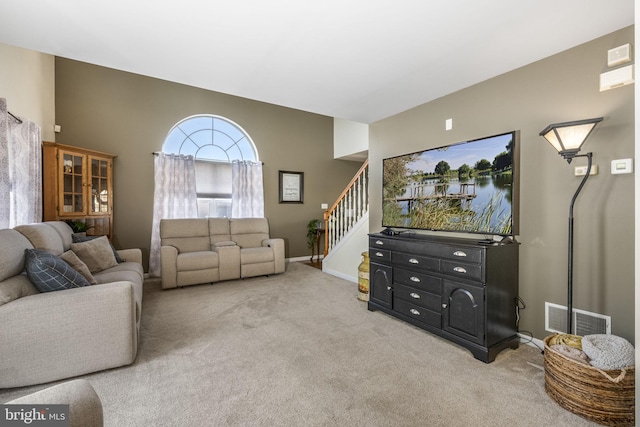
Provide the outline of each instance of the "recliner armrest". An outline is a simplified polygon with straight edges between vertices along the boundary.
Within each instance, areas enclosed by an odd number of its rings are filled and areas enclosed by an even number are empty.
[[[161,246],[161,284],[163,289],[173,288],[177,288],[177,263],[178,249],[173,246]]]
[[[262,241],[262,246],[269,247],[273,249],[274,253],[275,269],[275,273],[283,273],[285,270],[285,249],[284,240],[280,238],[270,238]]]

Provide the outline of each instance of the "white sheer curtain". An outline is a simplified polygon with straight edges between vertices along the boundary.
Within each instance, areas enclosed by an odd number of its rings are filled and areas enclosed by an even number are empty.
[[[232,165],[232,218],[255,218],[264,217],[264,197],[263,184],[262,163],[258,162],[244,161],[233,160]]]
[[[154,194],[154,203],[150,252],[149,273],[150,277],[159,277],[161,272],[160,259],[160,238],[159,227],[161,219],[197,217],[197,202],[194,157],[190,156],[160,153],[155,156],[154,167],[154,179],[155,183]]]
[[[20,122],[8,114],[6,99],[0,97],[0,228],[11,228],[18,225],[42,221],[42,172],[40,127],[31,121],[24,119]]]

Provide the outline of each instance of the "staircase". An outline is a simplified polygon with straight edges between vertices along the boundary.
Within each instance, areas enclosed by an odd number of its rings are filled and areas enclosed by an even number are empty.
[[[368,182],[369,162],[366,160],[333,205],[324,213],[325,231],[325,246],[323,265],[323,271],[343,278],[350,281],[357,282],[357,267],[360,262],[361,253],[368,247],[367,243],[369,204]]]

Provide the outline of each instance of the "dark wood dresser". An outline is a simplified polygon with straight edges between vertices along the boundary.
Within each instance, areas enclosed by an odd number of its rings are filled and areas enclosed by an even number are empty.
[[[499,352],[507,348],[517,348],[519,341],[516,322],[516,302],[518,294],[518,254],[519,244],[515,242],[487,244],[477,240],[424,235],[411,233],[404,233],[396,235],[369,234],[370,268],[370,298],[368,309],[372,311],[379,310],[447,339],[470,350],[474,357],[486,363],[493,361]]]

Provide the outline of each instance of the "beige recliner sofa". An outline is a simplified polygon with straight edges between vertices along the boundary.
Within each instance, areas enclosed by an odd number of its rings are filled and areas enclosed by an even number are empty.
[[[270,238],[267,218],[245,218],[237,219],[215,218],[192,218],[190,219],[163,219],[160,223],[161,251],[161,280],[163,289],[257,276],[281,273],[285,271],[284,241],[279,238]]]

